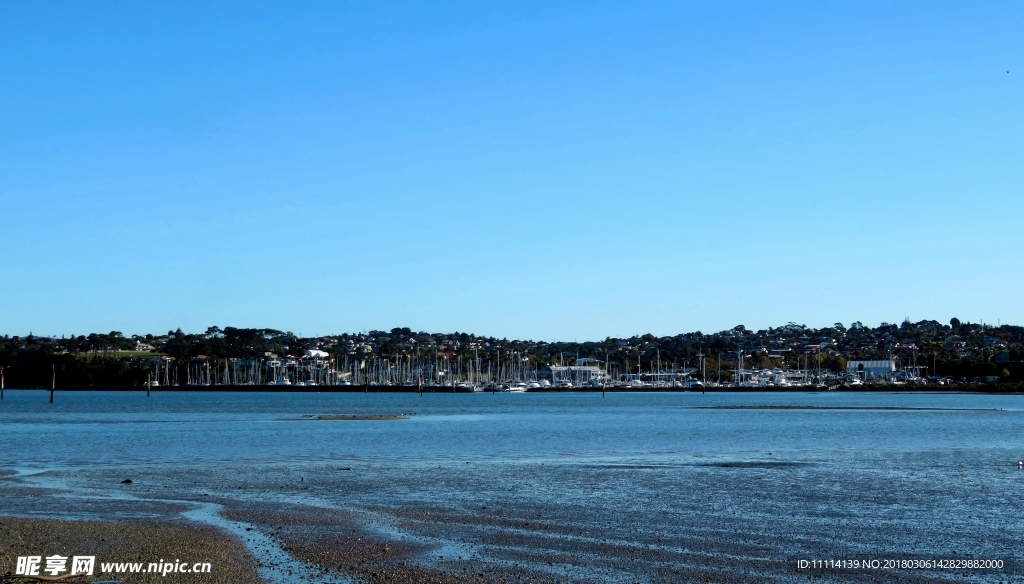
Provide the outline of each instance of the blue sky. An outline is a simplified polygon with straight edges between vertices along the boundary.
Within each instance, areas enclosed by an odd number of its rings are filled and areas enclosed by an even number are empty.
[[[127,334],[223,326],[274,327],[308,335],[406,326],[428,331],[467,331],[503,337],[570,340],[803,323],[813,326],[933,318],[1022,324],[1024,186],[1024,5],[1017,3],[610,3],[219,3],[5,2],[0,14],[0,334],[75,334],[119,329]]]

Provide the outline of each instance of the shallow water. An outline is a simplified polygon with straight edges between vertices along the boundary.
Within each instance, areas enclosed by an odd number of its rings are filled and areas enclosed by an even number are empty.
[[[604,399],[597,393],[471,394],[222,393],[155,392],[148,399],[143,392],[57,392],[55,403],[49,405],[46,391],[8,391],[0,405],[0,464],[37,465],[83,465],[152,462],[209,462],[233,460],[285,461],[377,458],[395,460],[466,459],[512,460],[550,458],[563,459],[641,456],[686,461],[694,454],[742,458],[746,453],[777,452],[808,453],[884,451],[896,453],[967,449],[988,452],[992,463],[1014,463],[1023,454],[1024,398],[1013,396],[961,394],[767,393],[686,393],[610,394]],[[771,410],[697,409],[703,406],[804,405],[823,407],[948,408],[927,410]],[[302,420],[304,414],[397,414],[410,413],[410,420]]]
[[[1017,508],[1024,477],[1016,462],[1024,458],[1024,397],[964,394],[769,393],[633,393],[445,394],[185,393],[57,392],[55,404],[48,404],[48,392],[8,391],[0,405],[0,467],[26,469],[57,469],[83,492],[115,491],[121,474],[132,474],[134,490],[156,500],[186,499],[354,510],[376,520],[378,532],[433,546],[435,559],[458,552],[495,566],[526,565],[561,579],[668,582],[699,577],[755,581],[786,580],[811,574],[797,569],[797,560],[947,558],[1002,559],[1004,570],[813,571],[813,576],[838,581],[896,577],[934,581],[1008,581],[1019,577],[1024,522]],[[405,420],[308,420],[307,414],[411,415]],[[736,409],[732,406],[814,406],[809,409]]]

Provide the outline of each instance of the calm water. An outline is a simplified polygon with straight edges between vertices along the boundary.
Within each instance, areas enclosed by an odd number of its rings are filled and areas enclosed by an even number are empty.
[[[857,558],[964,558],[1004,560],[1006,569],[995,571],[908,570],[868,573],[818,571],[814,575],[828,581],[1006,582],[1024,577],[1016,566],[1024,556],[1021,494],[1024,490],[1024,397],[956,394],[771,393],[628,393],[445,394],[187,393],[58,392],[53,405],[43,391],[8,391],[0,406],[0,469],[59,469],[45,474],[88,500],[43,499],[0,493],[0,505],[16,511],[62,516],[109,516],[101,498],[128,494],[119,479],[130,475],[135,501],[216,501],[228,508],[294,509],[296,513],[359,512],[386,536],[418,541],[437,551],[438,558],[464,555],[487,566],[526,566],[539,572],[586,582],[789,581],[811,575],[796,568],[798,559]],[[310,414],[408,414],[410,419],[391,421],[317,421],[300,418]],[[703,409],[709,406],[787,406],[813,406],[814,409]]]
[[[901,453],[968,450],[978,452],[987,462],[1008,464],[1024,457],[1024,401],[1021,397],[965,394],[755,393],[687,393],[611,394],[604,398],[595,393],[472,394],[218,393],[155,392],[149,399],[141,392],[57,392],[55,403],[49,405],[47,391],[8,391],[0,405],[0,464],[24,466],[242,460],[281,461],[368,458],[403,460],[574,458],[652,456],[665,460],[690,459],[694,454],[741,458],[753,453],[773,452],[804,456],[880,451]],[[940,410],[761,410],[697,409],[702,406],[801,405],[824,407],[944,408]],[[411,414],[409,421],[312,421],[299,419],[304,414]]]

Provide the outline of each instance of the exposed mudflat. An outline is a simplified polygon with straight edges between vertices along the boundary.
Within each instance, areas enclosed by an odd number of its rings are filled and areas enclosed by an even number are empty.
[[[765,454],[757,460],[694,460],[687,464],[623,464],[546,461],[487,463],[451,460],[431,463],[353,461],[343,466],[335,463],[225,464],[197,468],[188,465],[59,471],[0,478],[0,506],[38,515],[112,521],[122,529],[141,529],[155,521],[212,534],[217,524],[205,524],[188,510],[213,507],[217,517],[231,523],[256,565],[277,570],[280,580],[261,572],[268,582],[284,582],[301,570],[311,582],[730,582],[786,582],[807,577],[834,582],[1005,582],[1019,577],[1016,559],[1021,557],[1020,520],[1000,515],[1016,511],[997,494],[993,480],[1019,480],[1017,469],[975,468],[947,459],[938,467],[901,460],[850,459],[839,465],[823,460],[778,460]],[[906,559],[935,557],[1004,559],[1002,570],[874,570],[798,569],[799,559]],[[950,474],[962,477],[960,489],[937,488],[936,477]],[[169,530],[153,541],[189,540],[192,532]]]
[[[970,408],[911,407],[877,406],[829,406],[786,404],[775,404],[771,405],[724,405],[690,406],[690,409],[729,410],[810,410],[833,411],[905,411],[909,412],[918,411],[1001,411],[997,408],[990,409]]]
[[[142,583],[170,582],[183,583],[249,584],[259,580],[254,560],[238,540],[214,528],[181,521],[84,521],[15,517],[0,517],[0,576],[15,573],[16,557],[33,555],[96,556],[93,576],[82,580],[103,578]],[[101,574],[101,562],[127,563],[136,562],[148,563],[181,560],[190,564],[208,562],[212,565],[209,573],[120,573]]]
[[[302,416],[302,419],[312,420],[335,421],[382,421],[405,420],[409,419],[409,415],[385,415],[363,414],[323,414],[319,415],[310,415]]]

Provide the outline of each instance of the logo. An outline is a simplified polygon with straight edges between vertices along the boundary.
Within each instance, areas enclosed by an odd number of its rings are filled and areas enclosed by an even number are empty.
[[[17,556],[15,575],[40,576],[40,570],[51,576],[58,576],[66,572],[70,575],[93,575],[95,564],[95,556],[74,556],[70,558],[65,556],[55,555],[46,557],[38,556]],[[71,562],[69,569],[68,565],[69,558]],[[43,563],[45,559],[45,568]]]
[[[66,556],[54,555],[45,557],[41,556],[17,556],[15,576],[24,576],[46,578],[42,573],[48,574],[50,577],[93,576],[96,566],[96,556]],[[170,573],[211,573],[212,567],[209,562],[201,562],[191,563],[178,560],[171,562],[162,559],[158,562],[100,563],[100,573],[155,573],[165,576]]]

